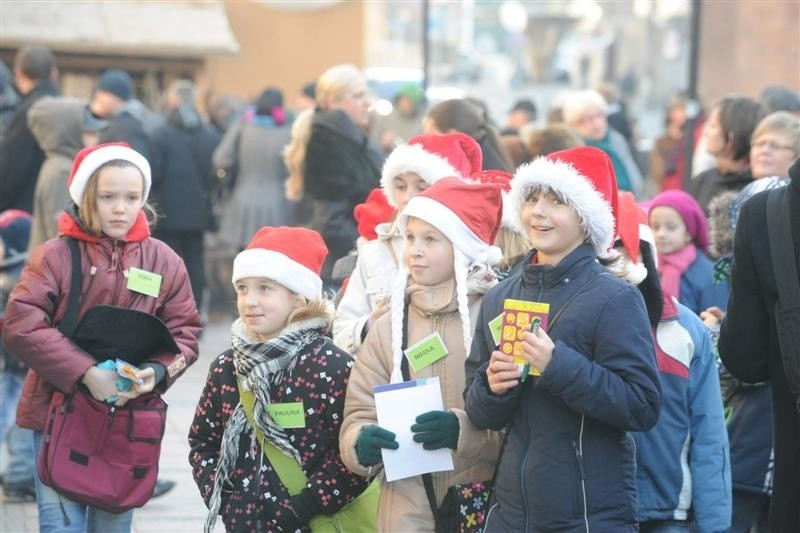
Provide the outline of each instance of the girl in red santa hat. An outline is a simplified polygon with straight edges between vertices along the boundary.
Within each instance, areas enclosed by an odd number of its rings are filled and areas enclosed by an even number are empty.
[[[466,370],[465,411],[477,429],[507,430],[508,436],[498,466],[484,532],[570,530],[637,531],[636,465],[634,447],[627,431],[645,431],[657,423],[661,393],[647,311],[636,288],[607,271],[603,264],[614,266],[615,213],[617,209],[617,185],[609,157],[598,148],[580,147],[544,156],[516,170],[508,203],[516,225],[528,234],[533,248],[525,258],[521,272],[508,278],[489,291],[483,301]],[[522,355],[535,372],[531,378],[526,368],[498,349],[490,324],[503,315],[506,299],[550,304],[546,327],[522,334]]]
[[[502,203],[500,190],[496,185],[469,183],[457,178],[444,178],[410,200],[397,221],[405,241],[402,260],[391,297],[390,312],[379,319],[369,331],[353,370],[347,391],[344,422],[340,434],[340,447],[343,461],[355,472],[368,477],[381,470],[383,449],[396,449],[400,446],[394,433],[378,425],[373,386],[437,376],[441,384],[444,410],[430,410],[419,415],[409,429],[415,442],[427,450],[452,449],[454,470],[432,473],[429,484],[418,475],[389,482],[382,475],[378,523],[379,531],[434,531],[434,515],[451,485],[485,480],[491,477],[499,450],[499,436],[496,432],[478,431],[463,411],[464,371],[475,317],[483,295],[496,281],[489,266],[500,260],[500,251],[493,245],[500,226]],[[433,334],[438,335],[446,349],[446,354],[427,365],[410,366],[403,352]]]
[[[205,531],[212,531],[217,515],[221,515],[227,531],[291,531],[319,527],[326,516],[335,514],[365,490],[368,482],[345,467],[339,455],[338,438],[347,383],[354,360],[327,337],[332,315],[332,303],[323,297],[320,273],[328,251],[320,234],[305,228],[263,227],[254,235],[248,247],[234,258],[232,281],[237,293],[237,308],[240,316],[231,327],[231,348],[213,361],[189,432],[190,456],[194,477],[209,511]],[[344,524],[347,532],[356,526]]]
[[[82,384],[96,400],[121,404],[143,395],[164,392],[197,357],[197,341],[201,325],[183,261],[165,244],[151,237],[146,212],[153,212],[146,203],[151,184],[150,166],[144,157],[124,143],[107,143],[82,150],[76,157],[68,182],[71,204],[58,220],[59,238],[51,239],[32,251],[28,265],[10,296],[4,332],[6,348],[30,367],[17,413],[18,425],[34,430],[34,445],[37,456],[41,447],[48,406],[55,390],[67,393]],[[82,274],[79,319],[90,307],[100,304],[127,308],[154,315],[165,322],[179,349],[179,353],[164,353],[149,358],[140,366],[139,379],[128,392],[118,390],[117,371],[100,369],[93,358],[58,329],[67,309],[72,275],[70,246],[66,239],[77,240]],[[35,480],[40,529],[44,531],[130,531],[132,511],[114,514],[74,502],[42,483],[38,475]],[[160,279],[156,295],[146,294],[127,281],[132,268],[157,274]]]
[[[334,325],[334,339],[337,344],[355,356],[373,323],[389,309],[389,299],[401,259],[404,240],[395,221],[380,223],[375,228],[376,239],[360,244],[357,262],[337,309]],[[455,132],[446,134],[421,135],[410,139],[408,144],[399,146],[389,155],[382,170],[381,183],[382,190],[389,205],[399,214],[410,199],[444,177],[466,177],[480,170],[482,159],[480,147],[470,136]],[[366,213],[356,213],[357,217]]]

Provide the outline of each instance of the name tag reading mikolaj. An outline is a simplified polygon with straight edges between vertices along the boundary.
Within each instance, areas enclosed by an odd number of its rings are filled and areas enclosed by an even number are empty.
[[[284,429],[301,428],[305,428],[305,419],[303,402],[292,402],[288,403],[269,404],[269,414],[278,425]]]
[[[448,351],[439,333],[435,331],[412,346],[405,350],[405,354],[414,371],[418,372],[434,363],[448,354]]]
[[[133,267],[128,268],[127,287],[129,290],[154,297],[158,297],[160,287],[162,280],[162,276],[157,274]]]

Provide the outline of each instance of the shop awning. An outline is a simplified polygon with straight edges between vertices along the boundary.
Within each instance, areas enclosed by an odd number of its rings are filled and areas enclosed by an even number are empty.
[[[13,0],[3,0],[0,9],[0,47],[14,48],[27,43],[42,43],[59,52],[176,57],[198,57],[214,54],[238,53],[239,46],[231,29],[222,1],[205,0],[171,1],[57,1],[37,2]]]

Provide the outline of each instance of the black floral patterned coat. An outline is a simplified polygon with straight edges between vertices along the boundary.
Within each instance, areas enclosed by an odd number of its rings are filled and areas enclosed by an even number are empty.
[[[300,455],[309,488],[324,514],[333,514],[363,491],[367,485],[366,480],[350,471],[341,461],[338,444],[345,392],[354,359],[336,347],[330,339],[322,338],[303,351],[292,374],[287,374],[282,383],[272,388],[271,399],[272,403],[303,402],[305,413],[305,427],[285,430]],[[282,517],[292,512],[287,491],[248,426],[240,440],[238,458],[231,477],[232,486],[224,487],[220,512],[227,531],[281,531]],[[239,401],[239,395],[232,354],[230,349],[217,357],[211,364],[206,384],[196,410],[189,434],[190,457],[194,478],[207,506],[213,489],[216,466],[224,430]]]

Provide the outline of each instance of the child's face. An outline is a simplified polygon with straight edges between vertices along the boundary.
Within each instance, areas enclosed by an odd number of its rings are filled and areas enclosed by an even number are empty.
[[[299,297],[284,286],[269,279],[251,277],[238,280],[235,285],[237,296],[237,310],[246,327],[261,341],[268,340],[276,336],[286,326],[290,313],[302,304]]]
[[[541,264],[556,265],[565,257],[583,243],[586,238],[582,228],[577,214],[572,207],[560,200],[556,195],[543,191],[532,191],[527,198],[521,214],[521,222],[526,231],[533,246],[537,251],[537,261]]]
[[[679,251],[691,242],[692,238],[681,216],[677,210],[667,206],[657,206],[650,211],[649,220],[656,242],[656,248],[660,254],[668,254]]]
[[[397,211],[400,212],[407,204],[410,199],[428,188],[429,184],[417,174],[412,172],[406,172],[394,177],[393,181],[394,189],[394,200],[397,206]]]
[[[452,244],[446,236],[426,222],[414,217],[409,217],[405,233],[405,261],[414,282],[421,285],[436,285],[454,277],[454,253]]]
[[[101,232],[113,239],[124,239],[136,220],[142,203],[143,189],[143,177],[139,170],[131,166],[123,167],[109,166],[102,169],[98,177],[96,203]]]

